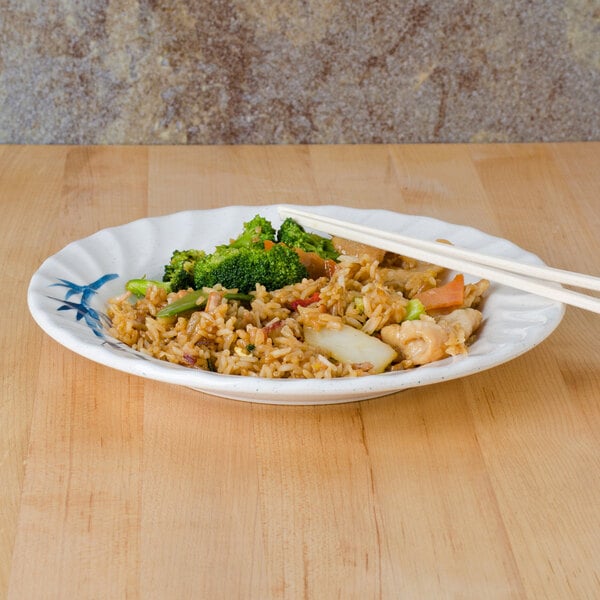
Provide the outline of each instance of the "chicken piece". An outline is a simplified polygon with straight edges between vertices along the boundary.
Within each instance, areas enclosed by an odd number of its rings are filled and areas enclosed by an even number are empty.
[[[475,283],[465,285],[465,290],[463,308],[466,308],[476,306],[481,302],[482,298],[487,291],[490,285],[490,281],[483,279]]]
[[[470,308],[461,308],[439,318],[437,322],[441,326],[447,331],[447,339],[445,343],[446,354],[453,356],[459,354],[463,354],[467,352],[467,344],[471,336],[479,327],[482,321],[482,315],[480,311]]]
[[[366,244],[338,237],[332,237],[331,240],[337,252],[344,255],[360,257],[366,255],[373,261],[381,262],[386,254],[386,251]]]
[[[449,330],[460,330],[466,340],[468,339],[480,325],[482,321],[482,314],[480,311],[470,308],[464,308],[455,310],[439,319],[437,323]]]
[[[419,268],[411,270],[398,268],[380,267],[378,272],[385,285],[401,291],[410,298],[422,291],[436,286],[438,282],[438,278],[445,269],[439,266],[423,263]]]
[[[397,351],[403,358],[406,366],[414,366],[426,364],[440,359],[446,356],[451,356],[466,352],[466,342],[481,324],[482,316],[480,312],[474,309],[458,309],[440,318],[437,322],[429,317],[386,326],[381,329],[381,339]]]
[[[430,319],[420,319],[422,320],[405,321],[400,324],[394,324],[383,327],[381,331],[381,340],[393,347],[410,365],[421,365],[441,359],[445,354],[445,342],[448,336],[447,330]]]
[[[416,259],[398,254],[393,252],[387,251],[384,256],[383,260],[381,261],[381,265],[385,267],[397,269],[412,270],[416,269],[419,263]]]

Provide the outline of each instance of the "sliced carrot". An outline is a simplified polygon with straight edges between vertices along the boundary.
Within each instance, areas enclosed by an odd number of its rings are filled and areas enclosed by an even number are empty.
[[[425,310],[429,310],[443,308],[448,308],[462,305],[464,301],[464,276],[458,273],[452,281],[442,286],[426,290],[416,295],[415,298],[419,299],[425,307]]]

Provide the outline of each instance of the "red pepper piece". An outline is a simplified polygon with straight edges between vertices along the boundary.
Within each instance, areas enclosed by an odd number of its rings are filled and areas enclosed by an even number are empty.
[[[298,306],[305,307],[317,302],[320,300],[320,296],[318,292],[316,292],[310,296],[306,298],[300,298],[292,301],[289,305],[292,310],[297,310]]]

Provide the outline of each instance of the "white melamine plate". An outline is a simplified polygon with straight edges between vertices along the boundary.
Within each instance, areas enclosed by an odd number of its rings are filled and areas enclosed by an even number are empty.
[[[419,386],[437,383],[477,373],[513,359],[533,348],[551,334],[563,318],[564,306],[559,303],[493,283],[483,306],[484,323],[468,355],[449,358],[414,369],[357,378],[317,379],[268,379],[217,374],[172,364],[142,355],[109,336],[104,329],[108,320],[105,313],[107,299],[122,293],[126,280],[143,276],[161,280],[163,266],[168,263],[174,249],[198,248],[208,251],[238,235],[244,223],[259,213],[279,226],[278,205],[268,206],[234,206],[217,209],[181,212],[161,217],[141,219],[125,225],[106,229],[69,245],[46,260],[32,277],[28,292],[28,304],[34,319],[47,334],[69,349],[101,364],[138,376],[188,387],[211,394],[239,400],[280,404],[325,404],[367,399]],[[297,207],[371,227],[429,240],[446,239],[458,246],[531,264],[543,264],[539,258],[506,240],[486,234],[478,230],[426,217],[419,217],[381,210],[364,210],[335,206]],[[466,282],[478,279],[466,275]]]

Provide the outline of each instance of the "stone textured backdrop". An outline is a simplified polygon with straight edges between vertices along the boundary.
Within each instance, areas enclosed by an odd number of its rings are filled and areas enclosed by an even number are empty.
[[[375,0],[165,0],[0,0],[0,143],[154,144],[323,143],[370,143],[600,140],[600,0],[465,0],[461,1]]]

